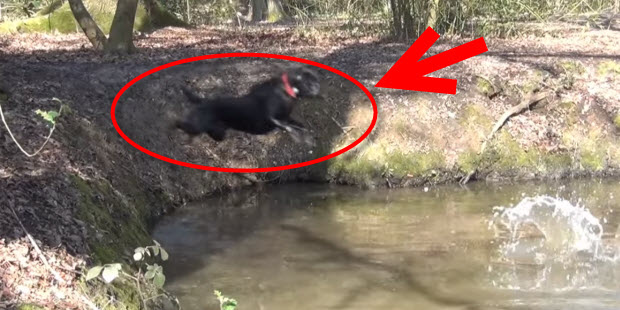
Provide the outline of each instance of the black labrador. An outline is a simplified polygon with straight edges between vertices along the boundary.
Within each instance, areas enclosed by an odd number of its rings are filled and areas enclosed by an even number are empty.
[[[254,86],[247,95],[240,97],[223,97],[211,99],[202,98],[187,88],[183,88],[183,92],[194,105],[184,118],[176,121],[175,126],[190,135],[190,142],[194,136],[204,133],[217,141],[225,140],[226,130],[232,129],[256,135],[266,134],[278,128],[289,132],[296,142],[301,141],[299,133],[308,131],[301,123],[290,116],[297,100],[303,97],[318,97],[320,92],[320,79],[317,73],[307,68],[295,68],[284,72],[280,75],[269,80]],[[305,142],[309,144],[313,144],[306,135]]]

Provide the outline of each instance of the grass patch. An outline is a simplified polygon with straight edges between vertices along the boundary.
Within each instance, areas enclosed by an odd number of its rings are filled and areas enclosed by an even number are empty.
[[[614,75],[614,76],[620,74],[620,63],[619,63],[615,61],[609,60],[608,61],[604,61],[599,64],[597,68],[597,72],[599,76]]]

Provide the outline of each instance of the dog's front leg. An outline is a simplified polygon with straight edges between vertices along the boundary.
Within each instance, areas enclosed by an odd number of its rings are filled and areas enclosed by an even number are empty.
[[[271,118],[272,123],[277,127],[288,132],[296,143],[298,143],[302,141],[302,140],[297,130],[283,122],[274,118]]]
[[[310,130],[306,129],[302,123],[292,118],[288,118],[287,122],[289,126],[301,131],[308,131]]]

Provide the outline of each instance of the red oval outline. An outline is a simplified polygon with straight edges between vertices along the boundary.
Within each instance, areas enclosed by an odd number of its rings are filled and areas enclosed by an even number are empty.
[[[129,82],[118,92],[113,101],[111,108],[111,118],[114,126],[119,135],[131,145],[146,154],[161,160],[178,165],[196,169],[222,172],[239,173],[250,173],[279,171],[308,166],[336,157],[346,152],[356,146],[369,136],[376,124],[378,113],[376,101],[368,89],[355,79],[347,74],[329,66],[313,61],[296,57],[284,55],[264,53],[220,53],[187,58],[175,61],[156,67],[145,72],[136,77]],[[309,64],[337,74],[349,80],[361,89],[368,97],[373,107],[373,118],[369,127],[362,136],[349,145],[335,152],[319,158],[308,161],[295,164],[280,166],[261,168],[229,168],[208,166],[189,163],[166,157],[151,151],[141,146],[129,138],[125,134],[120,128],[116,120],[115,111],[118,101],[124,92],[134,84],[143,78],[151,74],[173,66],[206,59],[231,58],[241,58],[244,57],[254,57],[279,59]]]

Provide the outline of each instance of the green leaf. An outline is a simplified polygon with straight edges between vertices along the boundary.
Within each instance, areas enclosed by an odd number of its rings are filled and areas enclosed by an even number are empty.
[[[221,291],[215,290],[214,289],[214,293],[218,300],[220,304],[220,309],[223,310],[235,310],[237,306],[237,302],[235,299],[222,295]]]
[[[232,299],[229,299],[220,305],[220,308],[223,310],[235,310],[237,306],[237,304],[236,300]]]
[[[102,277],[106,283],[110,283],[111,282],[118,277],[119,273],[119,269],[117,269],[115,265],[109,265],[103,268]]]
[[[165,282],[165,276],[163,273],[159,272],[158,274],[157,272],[153,280],[154,286],[155,284],[158,288],[162,288]]]
[[[119,271],[122,269],[122,265],[120,263],[116,263],[114,264],[110,264],[106,265],[108,266],[115,269]]]
[[[146,279],[150,279],[154,278],[155,274],[156,274],[155,270],[150,270],[145,273],[145,277]]]
[[[159,247],[161,247],[160,243],[159,243],[155,240],[153,240],[154,244]]]
[[[93,279],[97,277],[101,272],[103,268],[103,266],[96,266],[89,269],[86,275],[86,281],[88,281]]]
[[[161,259],[164,261],[168,260],[169,256],[169,254],[163,249],[165,248],[160,248],[161,252]]]
[[[39,109],[38,109],[34,112],[39,115],[45,120],[49,122],[50,124],[54,125],[55,123],[55,118],[59,115],[58,112],[54,111],[48,111],[46,112]]]
[[[160,255],[159,254],[159,249],[161,249],[157,246],[152,246],[154,247],[151,247],[152,252],[153,251],[154,256]]]

